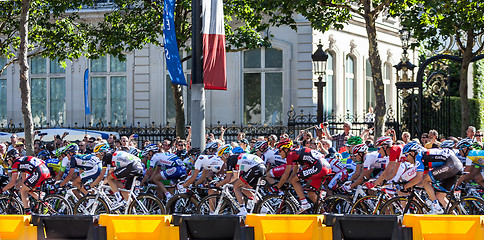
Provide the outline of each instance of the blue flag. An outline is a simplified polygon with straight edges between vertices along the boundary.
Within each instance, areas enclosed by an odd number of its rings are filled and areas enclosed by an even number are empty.
[[[163,27],[164,45],[165,55],[167,67],[172,83],[182,85],[187,85],[183,72],[183,70],[180,59],[178,47],[177,45],[176,34],[174,26],[174,20],[175,0],[164,0],[164,11],[163,18],[164,22]]]
[[[85,70],[84,79],[84,88],[85,106],[85,115],[90,114],[91,114],[89,102],[89,94],[88,96],[89,90],[89,69],[87,69]]]

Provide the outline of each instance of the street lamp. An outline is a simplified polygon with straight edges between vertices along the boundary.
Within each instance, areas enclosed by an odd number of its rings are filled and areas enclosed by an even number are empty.
[[[403,27],[399,32],[400,38],[402,42],[402,47],[403,51],[401,60],[398,64],[394,66],[397,70],[397,82],[413,82],[414,76],[414,69],[416,66],[412,64],[409,60],[407,51],[409,47],[410,37],[411,39],[411,34],[409,30],[405,27]],[[410,69],[410,73],[408,72]]]
[[[317,87],[318,92],[317,113],[317,117],[318,123],[322,123],[323,121],[323,90],[326,85],[326,82],[323,82],[323,75],[325,75],[326,67],[326,63],[328,59],[328,54],[322,49],[323,45],[321,44],[321,40],[319,40],[319,44],[316,46],[318,47],[316,51],[312,54],[312,58],[314,69],[314,74],[319,76],[318,77],[318,82],[313,83],[315,84],[313,85]]]

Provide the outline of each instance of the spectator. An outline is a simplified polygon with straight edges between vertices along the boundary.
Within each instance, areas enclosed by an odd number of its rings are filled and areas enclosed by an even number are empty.
[[[345,138],[350,137],[353,135],[350,133],[351,127],[352,126],[350,122],[345,122],[343,126],[343,130],[344,130],[342,133],[333,135],[330,134],[328,129],[327,124],[323,124],[323,129],[325,133],[325,134],[328,138],[330,140],[334,141],[336,144],[336,149],[339,149],[344,146],[345,142]]]
[[[248,153],[250,152],[249,143],[247,139],[246,138],[242,138],[244,139],[240,140],[237,142],[242,149],[246,152]]]
[[[368,123],[374,123],[374,119],[375,115],[373,112],[373,108],[371,106],[370,108],[369,106],[368,111],[365,115],[365,122]]]
[[[19,152],[21,156],[26,156],[26,151],[24,145],[25,144],[21,141],[20,140],[21,140],[19,137],[19,142],[18,140],[14,145],[15,149]]]
[[[161,152],[170,153],[171,153],[172,143],[172,141],[168,139],[164,139],[162,145]]]
[[[147,146],[151,144],[151,141],[146,139],[147,140],[143,140],[142,145],[143,145],[143,149]]]
[[[7,146],[3,143],[0,143],[0,175],[7,175],[7,171],[8,167],[7,161],[5,161],[6,147]]]
[[[409,143],[411,140],[411,136],[409,132],[403,132],[402,135],[402,139],[405,144]]]
[[[116,139],[117,140],[114,140],[115,145],[114,146],[115,151],[116,150],[121,149],[122,144],[120,139]]]
[[[472,126],[469,126],[466,132],[466,137],[470,139],[474,139],[475,134],[476,130],[476,128]]]
[[[428,133],[423,133],[421,136],[420,142],[422,146],[426,146],[424,145],[429,141],[428,137]]]
[[[329,148],[333,147],[332,146],[332,142],[331,141],[327,139],[324,139],[320,142],[322,143],[322,147],[324,150],[324,151],[329,153]]]
[[[10,145],[7,150],[7,152],[12,149],[14,148],[14,144],[18,141],[18,137],[17,134],[12,134],[10,138],[11,140]]]
[[[125,151],[129,151],[130,147],[129,146],[129,140],[127,136],[122,136],[121,139],[121,146],[120,150]]]
[[[483,132],[481,130],[477,130],[475,134],[475,142],[479,144],[482,148],[483,144],[482,138],[483,136]]]
[[[86,152],[88,154],[93,153],[93,151],[95,144],[96,138],[94,137],[89,137],[89,139],[87,143]]]
[[[241,141],[242,139],[246,138],[246,134],[243,132],[239,132],[237,136],[237,141]]]
[[[79,147],[79,153],[84,154],[86,154],[87,148],[87,143],[85,141],[81,141],[81,143],[80,141],[78,145]]]
[[[440,146],[440,142],[437,141],[438,136],[438,132],[435,130],[430,130],[428,134],[428,137],[429,141],[423,146],[428,149],[434,148],[438,148]]]
[[[280,142],[281,141],[288,139],[289,139],[289,135],[286,133],[282,133],[284,134],[281,134],[279,138],[280,138]]]
[[[276,135],[272,134],[268,137],[268,143],[269,147],[274,148],[275,148],[278,141],[278,139]]]
[[[115,145],[114,142],[117,138],[116,137],[114,134],[110,134],[108,138],[108,141],[107,141],[110,146],[114,146]]]

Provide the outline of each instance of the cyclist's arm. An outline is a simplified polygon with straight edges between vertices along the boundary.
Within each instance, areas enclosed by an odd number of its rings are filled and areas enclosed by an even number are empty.
[[[419,172],[421,171],[417,172],[416,176],[409,182],[404,185],[404,189],[406,189],[414,186],[420,183],[421,181],[422,183],[424,172]]]
[[[389,162],[385,169],[382,173],[377,180],[374,181],[374,184],[377,186],[381,184],[384,180],[389,179],[390,179],[390,175],[392,178],[395,174],[393,169],[396,168],[398,171],[399,164],[401,164],[397,161],[392,161],[390,162]]]
[[[361,163],[357,163],[359,164],[356,164],[355,172],[353,174],[349,180],[349,181],[353,181],[357,179],[359,179],[357,178],[361,176],[359,175],[362,175],[363,164]]]
[[[281,188],[284,183],[288,180],[290,174],[293,167],[293,165],[292,164],[288,164],[287,166],[286,164],[286,168],[285,171],[281,177],[279,183],[277,184],[277,188]]]
[[[231,178],[232,180],[233,172],[231,171],[227,171],[225,178],[221,181],[216,184],[216,187],[220,187],[230,182]]]
[[[161,168],[160,166],[156,166],[151,174],[150,178],[149,179],[153,182],[157,181],[156,180],[155,177],[159,172],[160,174],[160,168]],[[161,179],[160,180],[161,182]]]
[[[3,192],[15,186],[18,176],[18,172],[16,171],[11,173],[13,174],[11,175],[9,183],[4,187],[2,188],[2,192]]]
[[[71,179],[74,174],[75,170],[74,168],[70,168],[68,175],[66,177],[60,184],[61,187],[65,186]]]
[[[148,167],[144,176],[140,183],[141,186],[145,186],[144,185],[149,178],[150,180],[150,178],[152,174],[154,169],[152,167]]]
[[[192,169],[192,174],[188,180],[183,184],[184,189],[185,188],[189,186],[194,182],[195,182],[196,178],[200,171],[201,170],[195,169],[193,171]],[[203,175],[205,171],[205,169],[202,173],[202,177]],[[197,183],[196,185],[198,185]]]
[[[369,179],[373,170],[371,169],[363,169],[361,174],[360,175],[350,186],[350,188],[354,188],[364,183],[365,179],[365,178]]]
[[[457,181],[455,186],[459,186],[464,182],[469,180],[469,176],[467,176],[472,174],[465,174],[461,176],[460,176],[458,180]],[[465,166],[464,171],[465,172],[470,172],[474,166],[472,165],[468,166]]]
[[[199,186],[198,185],[203,183],[209,174],[210,172],[211,174],[211,170],[203,170],[202,173],[201,177],[195,182],[195,186]]]
[[[93,187],[99,184],[99,182],[100,182],[104,179],[107,168],[105,167],[103,167],[99,175],[90,185],[90,187]]]
[[[240,171],[233,171],[233,173],[230,180],[230,183],[234,183],[239,177],[240,173]]]

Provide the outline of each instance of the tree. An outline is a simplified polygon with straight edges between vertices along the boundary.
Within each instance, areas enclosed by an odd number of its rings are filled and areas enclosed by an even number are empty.
[[[327,31],[331,27],[338,29],[342,29],[347,21],[352,18],[353,14],[360,16],[364,19],[369,45],[369,60],[370,62],[376,101],[375,112],[375,136],[381,136],[384,132],[384,117],[386,113],[384,90],[384,86],[382,78],[382,63],[378,48],[376,21],[380,16],[395,5],[395,0],[361,0],[357,1],[337,0],[316,0],[284,1],[281,0],[280,4],[285,4],[284,9],[294,9],[308,19],[311,23],[312,27],[323,32]]]
[[[462,117],[461,135],[465,137],[465,132],[470,123],[470,114],[468,96],[468,89],[467,78],[469,65],[473,57],[481,53],[483,49],[483,45],[481,39],[483,37],[484,21],[483,13],[484,9],[483,3],[479,1],[463,0],[421,0],[417,1],[407,1],[399,7],[404,10],[398,14],[392,13],[398,15],[402,18],[402,25],[406,26],[413,30],[413,37],[424,44],[424,46],[434,50],[443,48],[445,44],[456,42],[454,47],[459,51],[462,58],[462,63],[460,69],[460,75],[459,94],[461,99]]]

